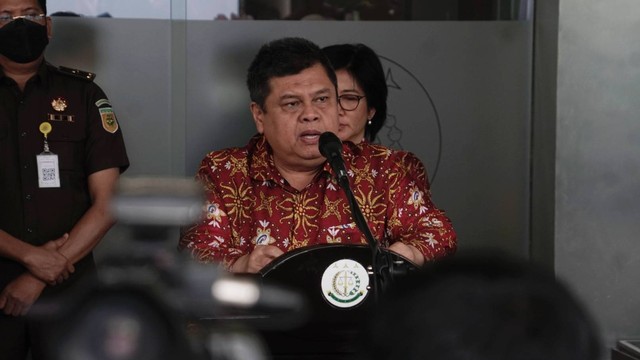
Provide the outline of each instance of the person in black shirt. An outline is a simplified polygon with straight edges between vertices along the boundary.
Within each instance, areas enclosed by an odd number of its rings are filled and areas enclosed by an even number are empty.
[[[122,134],[116,116],[106,95],[93,81],[94,74],[52,65],[46,62],[43,54],[51,34],[51,18],[46,15],[46,0],[0,0],[0,339],[0,356],[4,359],[25,359],[30,348],[33,360],[44,358],[45,354],[42,338],[43,331],[27,314],[35,303],[69,293],[74,287],[91,279],[96,270],[91,253],[114,222],[109,210],[109,206],[117,180],[129,165]]]

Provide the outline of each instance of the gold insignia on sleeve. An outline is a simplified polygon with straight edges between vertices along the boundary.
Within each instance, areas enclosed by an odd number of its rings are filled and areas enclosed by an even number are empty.
[[[60,97],[58,97],[51,101],[52,108],[57,111],[60,112],[64,111],[67,107],[67,102],[64,98]]]
[[[112,108],[108,107],[109,108],[102,108],[98,109],[102,120],[102,126],[107,132],[114,133],[118,130],[118,125],[117,120]]]

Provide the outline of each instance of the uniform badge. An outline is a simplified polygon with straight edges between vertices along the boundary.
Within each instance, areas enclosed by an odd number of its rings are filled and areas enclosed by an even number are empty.
[[[67,102],[64,98],[60,97],[58,97],[51,101],[52,108],[56,111],[60,112],[64,111],[67,107]]]
[[[59,114],[48,114],[47,119],[49,120],[47,121],[62,122],[68,122],[72,123],[75,122],[75,116],[73,115]]]
[[[111,107],[107,107],[98,109],[102,120],[102,126],[107,132],[114,133],[118,130],[118,125],[116,117]]]

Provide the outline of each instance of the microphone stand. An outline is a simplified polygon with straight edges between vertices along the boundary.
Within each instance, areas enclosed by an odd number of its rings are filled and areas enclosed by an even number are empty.
[[[379,298],[379,290],[387,286],[390,282],[393,276],[400,273],[395,267],[395,264],[389,252],[382,252],[378,243],[374,237],[350,187],[348,176],[342,156],[342,143],[334,133],[326,132],[320,135],[319,144],[319,151],[328,161],[335,174],[335,177],[339,185],[344,191],[350,206],[352,216],[358,228],[364,235],[371,249],[371,256],[372,262],[371,269],[373,277],[373,289],[376,304]]]
[[[387,253],[381,251],[378,243],[374,237],[350,187],[348,176],[337,176],[338,183],[345,193],[351,210],[352,216],[357,226],[364,235],[372,251],[372,267],[374,299],[376,304],[379,302],[379,290],[385,287],[390,282],[390,276],[393,272],[391,269],[393,263]]]

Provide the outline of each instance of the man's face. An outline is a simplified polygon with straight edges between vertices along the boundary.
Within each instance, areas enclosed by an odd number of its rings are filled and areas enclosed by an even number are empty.
[[[294,75],[274,78],[270,79],[270,92],[265,101],[265,109],[261,109],[256,103],[251,103],[251,109],[258,132],[263,133],[273,150],[274,161],[278,167],[285,167],[291,170],[310,170],[322,164],[325,161],[318,148],[319,137],[323,132],[330,131],[337,134],[339,125],[338,118],[338,111],[335,87],[319,63]]]
[[[37,0],[0,0],[0,14],[4,15],[15,16],[26,15],[28,14],[33,15],[42,14],[43,10],[40,6]]]
[[[5,17],[10,17],[30,15],[39,15],[44,13],[37,0],[0,0],[0,16]],[[50,17],[46,17],[41,21],[36,21],[37,24],[46,26],[48,39],[51,39],[52,31],[52,26]],[[14,64],[14,62],[0,53],[0,66],[3,68],[9,64]],[[6,24],[0,22],[0,28],[5,26]],[[36,59],[33,64],[37,63],[40,59]]]

